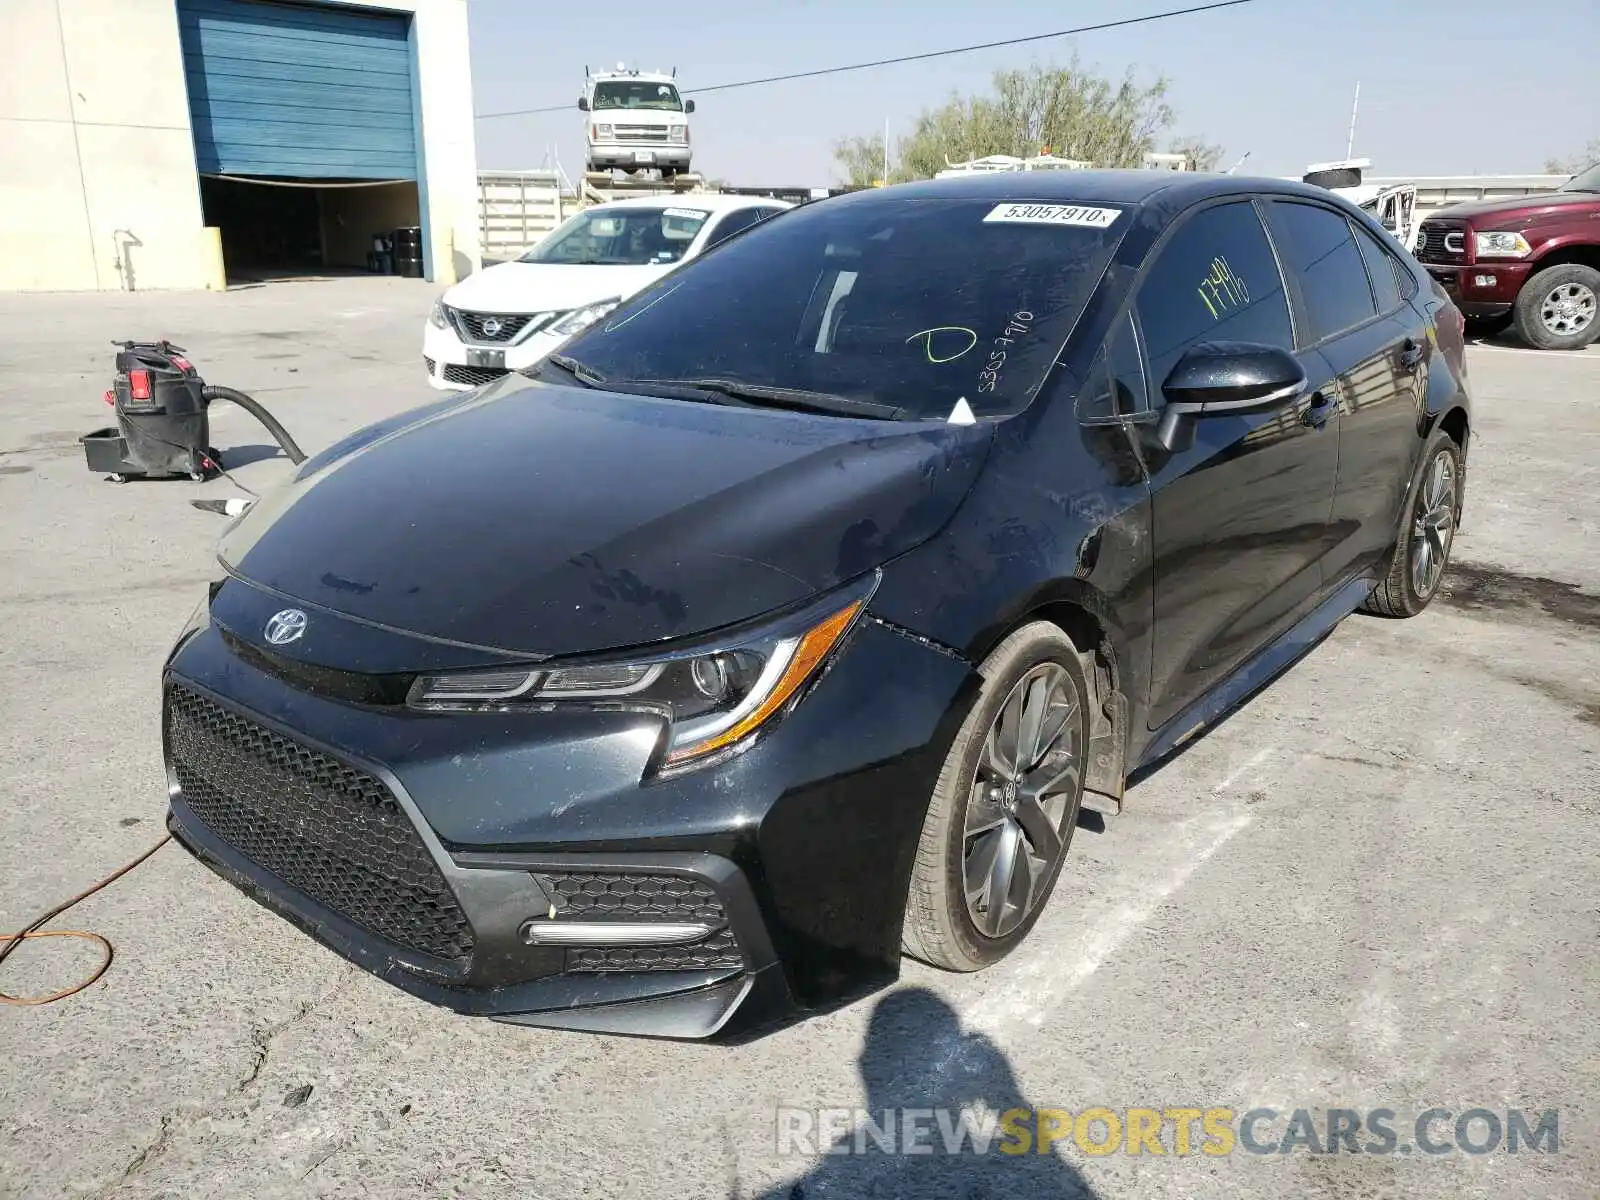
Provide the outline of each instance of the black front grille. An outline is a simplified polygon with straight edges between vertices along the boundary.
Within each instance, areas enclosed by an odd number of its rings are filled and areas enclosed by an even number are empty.
[[[1429,220],[1420,226],[1415,254],[1419,261],[1426,263],[1460,264],[1466,262],[1466,228],[1463,223],[1435,221]]]
[[[669,133],[667,127],[650,125],[627,125],[619,124],[614,127],[615,140],[619,142],[646,142],[664,144],[669,142]]]
[[[378,778],[269,729],[176,684],[168,689],[165,718],[168,752],[184,803],[215,835],[254,862],[332,912],[398,946],[464,964],[474,950],[474,937],[466,917],[411,821],[386,786]]]
[[[531,322],[544,319],[544,314],[506,314],[478,313],[461,310],[451,310],[459,332],[469,341],[488,343],[508,343]]]
[[[535,877],[553,900],[558,916],[568,920],[658,920],[666,922],[702,922],[720,925],[725,919],[723,907],[713,887],[701,880],[677,875],[605,872],[581,872],[554,874],[541,872]]]
[[[505,368],[472,367],[458,364],[444,364],[443,379],[448,382],[476,387],[494,382],[509,373]]]
[[[738,969],[744,964],[736,939],[730,930],[723,930],[693,945],[626,948],[588,949],[569,951],[567,959],[567,972],[583,974],[621,972]]]

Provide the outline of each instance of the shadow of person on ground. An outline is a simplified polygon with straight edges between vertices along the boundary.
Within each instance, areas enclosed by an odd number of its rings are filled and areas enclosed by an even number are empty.
[[[819,1114],[781,1113],[777,1117],[778,1152],[811,1151],[821,1160],[803,1176],[765,1192],[760,1200],[857,1200],[884,1197],[943,1200],[1094,1200],[1095,1193],[1077,1169],[1053,1151],[1037,1152],[1037,1117],[1021,1094],[1008,1060],[994,1043],[982,1034],[962,1031],[958,1016],[941,998],[921,987],[890,992],[874,1008],[859,1065],[866,1092],[865,1113],[855,1114],[850,1131],[823,1144],[836,1127],[819,1132]],[[1030,1110],[1014,1122],[1024,1136],[1009,1135],[1001,1118],[1011,1110]],[[786,1120],[791,1131],[809,1123],[806,1135],[786,1144]],[[904,1153],[908,1142],[923,1147],[921,1153]]]

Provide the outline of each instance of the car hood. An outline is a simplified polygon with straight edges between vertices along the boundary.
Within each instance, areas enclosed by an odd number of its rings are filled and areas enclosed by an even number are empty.
[[[375,626],[501,654],[554,655],[636,646],[717,629],[789,605],[865,573],[930,538],[948,521],[981,470],[991,436],[989,425],[870,421],[630,396],[537,383],[513,374],[485,389],[363,431],[303,464],[291,482],[259,501],[223,537],[218,554],[232,574],[278,595]]]
[[[1510,215],[1529,220],[1546,214],[1576,207],[1590,206],[1600,212],[1600,194],[1575,192],[1567,193],[1553,192],[1456,204],[1429,213],[1426,219],[1438,218],[1471,220],[1477,218]]]
[[[569,310],[607,299],[626,298],[669,272],[676,264],[617,266],[509,262],[490,267],[451,287],[442,298],[445,305],[470,311],[518,314]]]

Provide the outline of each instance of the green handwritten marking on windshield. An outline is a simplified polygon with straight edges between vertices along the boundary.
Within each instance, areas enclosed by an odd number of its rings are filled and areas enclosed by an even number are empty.
[[[1243,280],[1235,274],[1225,258],[1219,256],[1211,261],[1209,272],[1196,290],[1213,318],[1219,318],[1226,312],[1249,302],[1248,289]]]
[[[975,347],[978,341],[976,332],[966,327],[934,327],[914,334],[906,340],[907,344],[923,338],[926,356],[930,363],[940,364],[952,361],[961,357]],[[966,343],[960,349],[952,353],[941,356],[935,354],[934,348],[935,336],[941,334],[947,334],[966,338]],[[943,349],[950,349],[951,339],[946,337]]]

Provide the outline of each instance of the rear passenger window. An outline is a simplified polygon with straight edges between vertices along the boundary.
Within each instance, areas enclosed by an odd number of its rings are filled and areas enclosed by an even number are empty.
[[[1271,204],[1272,221],[1286,270],[1297,278],[1307,317],[1306,344],[1314,343],[1366,321],[1378,313],[1361,251],[1357,248],[1347,217],[1315,205],[1277,201]]]
[[[1150,388],[1159,388],[1180,356],[1193,344],[1215,340],[1252,342],[1294,349],[1292,320],[1277,263],[1253,205],[1245,200],[1206,208],[1186,221],[1166,245],[1140,285],[1136,307],[1150,367]]]
[[[758,222],[760,218],[760,210],[752,208],[741,210],[725,215],[706,243],[705,249],[708,250]]]
[[[1402,302],[1402,291],[1398,273],[1399,265],[1394,258],[1369,231],[1352,222],[1368,272],[1380,313],[1388,313],[1399,307]]]

